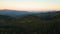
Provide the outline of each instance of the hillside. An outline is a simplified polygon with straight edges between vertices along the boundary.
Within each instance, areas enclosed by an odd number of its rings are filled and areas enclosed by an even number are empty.
[[[44,13],[32,14],[21,17],[21,16],[13,18],[13,17],[2,15],[0,15],[0,23],[3,23],[1,24],[0,24],[0,28],[4,28],[5,30],[2,31],[8,31],[5,29],[7,28],[9,31],[9,28],[11,28],[10,31],[14,31],[23,32],[28,32],[24,34],[26,34],[30,32],[32,33],[33,32],[37,32],[37,34],[55,34],[60,32],[60,11],[57,11],[53,12],[48,12]],[[1,31],[3,30],[0,30]]]

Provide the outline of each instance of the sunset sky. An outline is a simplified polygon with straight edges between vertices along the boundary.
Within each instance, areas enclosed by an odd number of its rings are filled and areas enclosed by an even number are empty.
[[[0,9],[5,9],[18,10],[60,10],[60,0],[0,0]]]

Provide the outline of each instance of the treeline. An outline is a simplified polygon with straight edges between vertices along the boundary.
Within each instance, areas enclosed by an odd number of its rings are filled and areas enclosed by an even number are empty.
[[[56,11],[54,12],[49,12],[37,14],[33,14],[24,16],[20,17],[22,16],[14,17],[12,17],[4,15],[0,15],[0,31],[2,31],[9,32],[7,31],[15,32],[13,31],[18,32],[25,32],[23,33],[27,34],[31,33],[32,34],[32,32],[37,32],[37,34],[59,34],[60,32],[60,11]]]

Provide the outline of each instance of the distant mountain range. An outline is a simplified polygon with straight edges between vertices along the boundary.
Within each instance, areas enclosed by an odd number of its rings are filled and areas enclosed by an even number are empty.
[[[19,16],[24,15],[33,14],[40,13],[44,13],[47,11],[35,11],[37,12],[31,11],[33,12],[25,11],[21,11],[13,10],[3,9],[5,10],[0,10],[0,15],[6,15],[16,17],[14,16],[18,16],[21,15]],[[49,11],[46,12],[50,12],[51,11]]]
[[[33,14],[34,12],[23,11],[11,10],[0,10],[0,15],[4,15],[13,16],[23,15],[28,14]]]

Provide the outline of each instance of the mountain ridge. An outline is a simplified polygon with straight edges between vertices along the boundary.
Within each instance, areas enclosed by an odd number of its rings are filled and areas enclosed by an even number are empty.
[[[25,11],[20,11],[14,10],[10,10],[4,9],[6,10],[0,10],[0,15],[4,15],[13,16],[22,15],[27,14],[31,14],[31,12]]]

